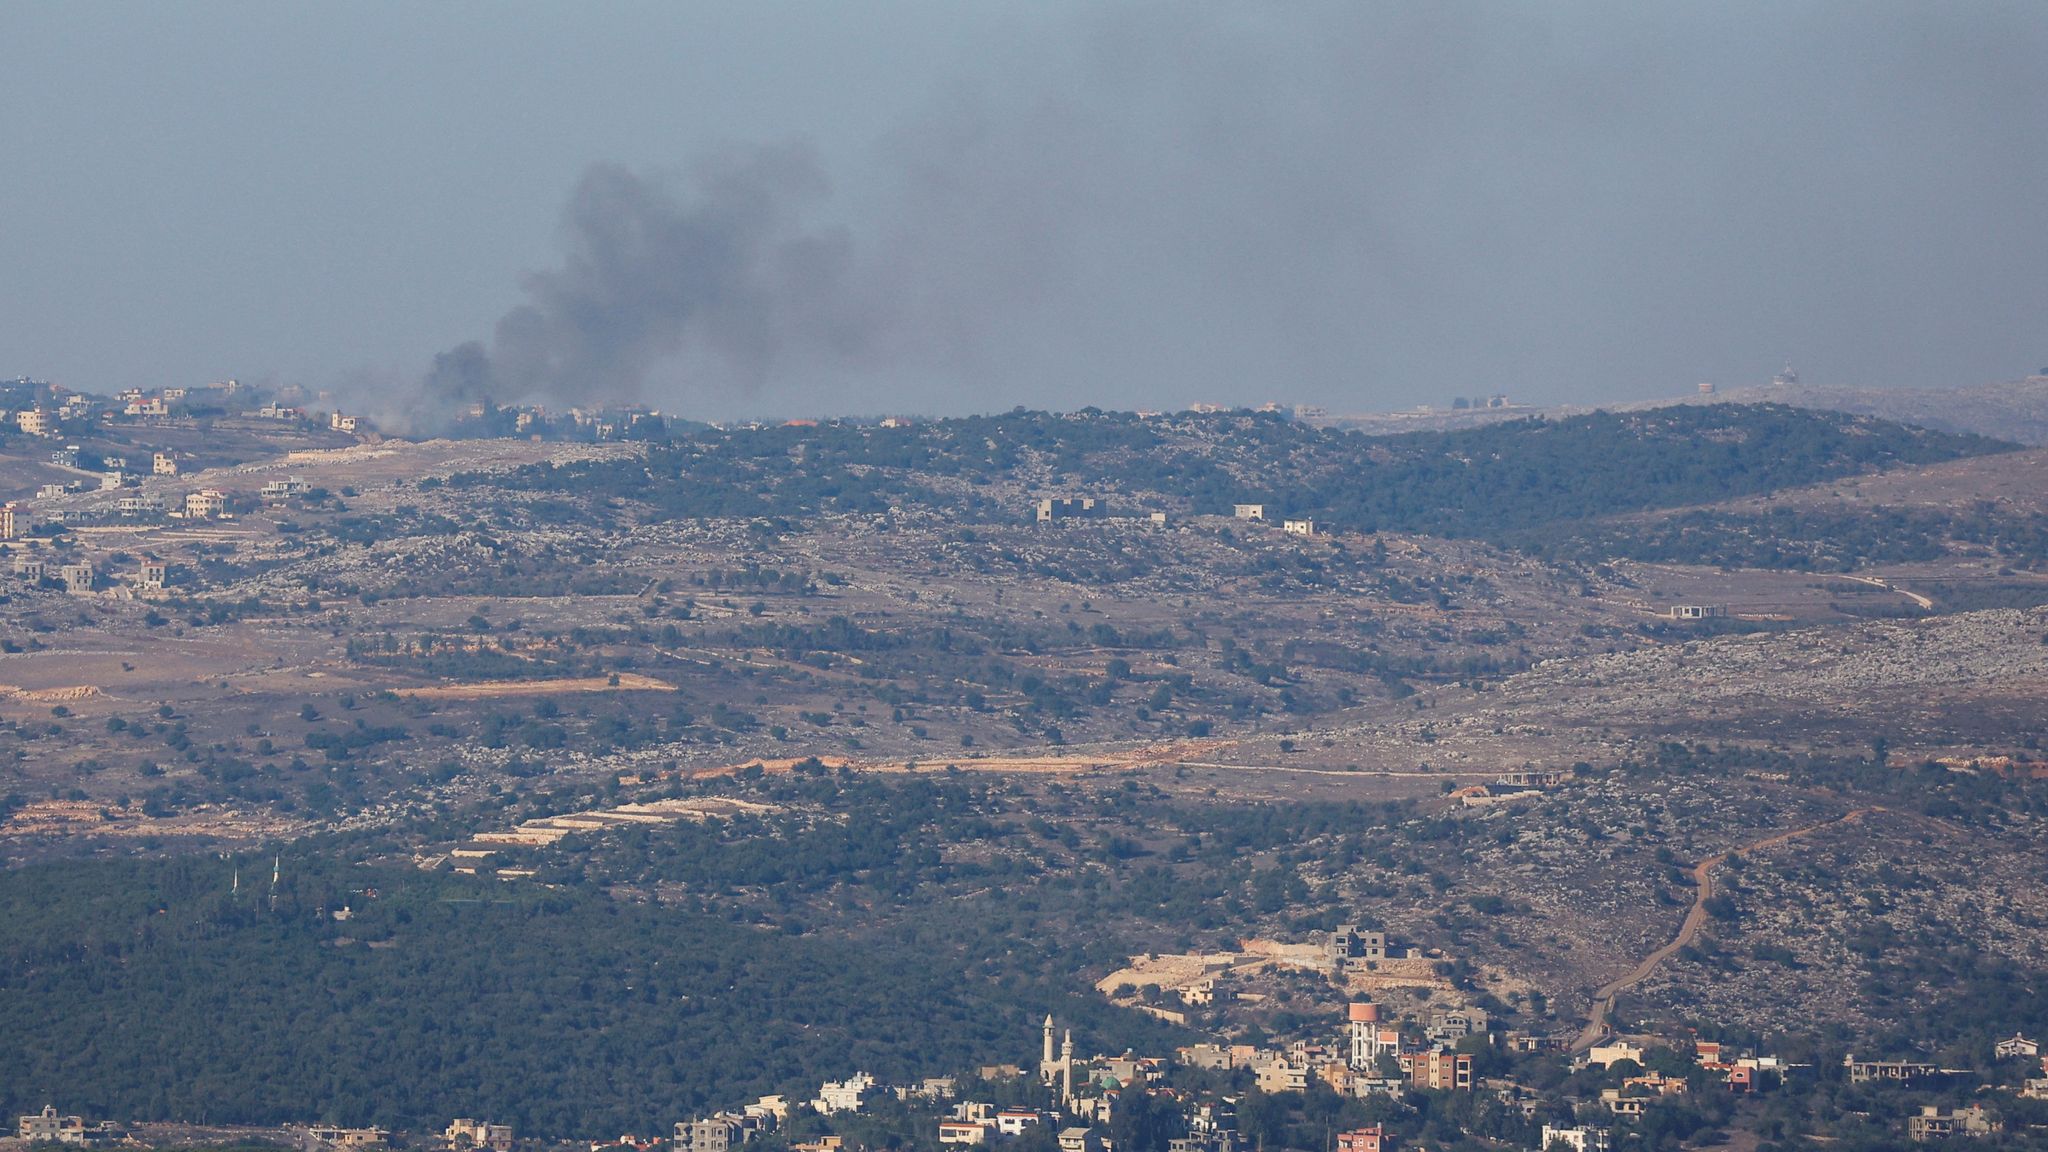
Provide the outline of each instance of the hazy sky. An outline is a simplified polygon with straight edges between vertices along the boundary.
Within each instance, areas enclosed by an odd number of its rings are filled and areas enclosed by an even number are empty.
[[[402,406],[440,354],[469,342],[482,387],[564,399],[633,394],[690,415],[1287,402],[1361,411],[1498,391],[1538,401],[1617,399],[1762,380],[1789,358],[1809,382],[1936,386],[2016,377],[2048,362],[2048,3],[1403,4],[319,4],[0,3],[0,376],[26,373],[97,391],[238,377],[372,391]]]

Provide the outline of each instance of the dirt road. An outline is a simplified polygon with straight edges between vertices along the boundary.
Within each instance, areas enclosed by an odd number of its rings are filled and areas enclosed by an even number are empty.
[[[1912,601],[1923,610],[1932,610],[1935,604],[1929,597],[1909,591],[1881,578],[1843,574],[1845,579],[1865,584],[1898,594]]]
[[[1696,897],[1677,934],[1671,941],[1650,954],[1625,975],[1599,988],[1594,994],[1588,1021],[1574,1043],[1573,1051],[1583,1051],[1600,1042],[1609,1034],[1608,1019],[1620,994],[1643,981],[1662,963],[1697,938],[1707,918],[1706,904],[1714,895],[1712,873],[1734,853],[1746,854],[1783,844],[1829,827],[1858,821],[1879,808],[1859,808],[1835,819],[1775,834],[1701,861],[1690,872],[1696,886]]]

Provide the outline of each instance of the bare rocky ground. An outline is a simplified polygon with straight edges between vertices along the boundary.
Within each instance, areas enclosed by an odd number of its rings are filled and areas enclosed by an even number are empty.
[[[2044,861],[2035,821],[2017,820],[1999,832],[1959,828],[1914,814],[1877,812],[1858,826],[1832,830],[1746,858],[1739,869],[1726,872],[1738,916],[1712,920],[1702,946],[1676,959],[1639,990],[1640,1011],[1716,1021],[1765,1032],[1784,1027],[1780,1006],[1795,1005],[1807,1019],[1837,1021],[1847,1027],[1882,1031],[1907,1017],[1914,1001],[1936,1000],[1957,990],[1924,977],[1872,984],[1882,966],[1909,962],[1916,952],[1939,954],[1960,946],[1994,955],[2035,973],[2048,963],[2048,896],[2039,883]]]

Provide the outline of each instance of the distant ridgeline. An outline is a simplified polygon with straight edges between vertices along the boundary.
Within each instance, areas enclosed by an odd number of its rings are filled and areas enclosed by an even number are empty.
[[[1625,513],[1722,501],[1891,468],[2012,450],[2015,446],[1971,434],[1935,432],[1871,418],[1767,404],[1696,406],[1508,422],[1475,429],[1372,437],[1249,412],[1151,417],[1091,410],[1063,415],[1024,411],[887,428],[837,423],[704,432],[651,446],[646,458],[530,467],[511,474],[457,476],[454,486],[501,485],[626,501],[662,518],[800,517],[822,513],[876,513],[900,504],[943,509],[970,521],[1015,520],[1026,513],[1016,500],[984,494],[997,483],[1107,498],[1117,514],[1155,508],[1180,513],[1229,515],[1235,503],[1264,503],[1269,517],[1311,518],[1345,530],[1396,530],[1528,545],[1531,530]]]

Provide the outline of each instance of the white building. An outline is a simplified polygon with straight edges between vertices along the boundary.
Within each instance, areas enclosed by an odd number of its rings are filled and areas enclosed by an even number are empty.
[[[1608,1129],[1587,1126],[1565,1127],[1553,1127],[1545,1124],[1542,1129],[1539,1152],[1548,1152],[1557,1143],[1568,1145],[1576,1152],[1608,1152],[1610,1145],[1610,1133]]]
[[[1999,1059],[2016,1058],[2032,1058],[2040,1055],[2040,1044],[2017,1033],[2013,1037],[1998,1042],[1994,1048],[1994,1056]]]
[[[864,1105],[866,1096],[876,1089],[876,1082],[870,1075],[860,1072],[842,1082],[827,1082],[822,1085],[818,1097],[811,1102],[813,1109],[822,1114],[832,1114],[842,1112],[860,1112]]]
[[[1040,1112],[1029,1110],[1005,1110],[995,1114],[996,1127],[999,1134],[1012,1137],[1019,1136],[1029,1129],[1038,1126],[1044,1122],[1044,1117]]]
[[[1288,519],[1283,521],[1283,531],[1288,534],[1311,537],[1316,534],[1315,522],[1311,519]]]
[[[1266,519],[1265,504],[1236,504],[1233,508],[1233,515],[1236,519],[1262,521]]]
[[[1587,1051],[1584,1058],[1587,1065],[1605,1068],[1617,1061],[1629,1060],[1641,1065],[1646,1051],[1639,1045],[1626,1041],[1617,1041],[1609,1044],[1594,1046]]]

